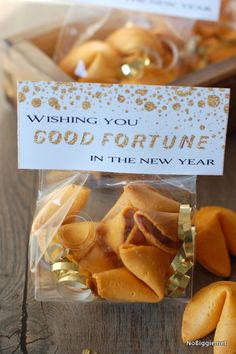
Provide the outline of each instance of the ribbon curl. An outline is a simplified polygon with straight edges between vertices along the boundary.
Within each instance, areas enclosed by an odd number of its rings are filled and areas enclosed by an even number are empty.
[[[183,243],[180,249],[171,264],[172,269],[174,273],[172,275],[169,279],[166,291],[166,295],[170,297],[177,297],[183,294],[189,283],[191,278],[187,273],[193,267],[194,261],[194,249],[195,231],[195,227],[191,225],[191,214],[192,210],[189,205],[183,204],[180,208],[178,223],[178,235],[179,239],[183,241]]]

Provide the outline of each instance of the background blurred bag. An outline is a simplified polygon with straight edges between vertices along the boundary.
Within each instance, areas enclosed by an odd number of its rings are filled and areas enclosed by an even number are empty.
[[[32,16],[41,6],[42,14],[47,11],[50,21],[42,26],[33,28],[29,31],[20,33],[4,41],[4,70],[5,76],[4,83],[6,96],[14,103],[16,103],[16,80],[46,80],[65,81],[76,80],[65,73],[57,64],[71,49],[93,38],[101,40],[109,36],[111,41],[111,32],[120,28],[131,28],[135,25],[141,27],[144,32],[152,30],[152,36],[163,38],[161,45],[164,50],[165,55],[154,55],[153,51],[137,50],[125,57],[126,63],[121,63],[123,71],[129,75],[122,75],[122,83],[145,83],[182,85],[190,86],[227,87],[231,88],[231,97],[230,116],[228,128],[230,132],[236,129],[236,120],[233,113],[236,109],[236,61],[235,56],[225,59],[221,57],[234,54],[235,46],[234,34],[235,30],[235,0],[225,0],[220,23],[204,22],[204,23],[149,14],[142,14],[138,12],[114,10],[96,6],[96,13],[91,6],[76,5],[71,6],[63,5],[31,5]],[[93,61],[91,72],[96,74],[96,78],[86,79],[92,82],[101,80],[100,72],[96,68],[105,66],[107,74],[105,80],[107,81],[113,69],[110,65],[111,59],[107,60],[100,52]],[[207,65],[205,51],[198,47],[199,43],[203,43],[209,54],[213,64]],[[54,20],[54,6],[55,13],[59,12],[64,22]],[[213,37],[204,39],[199,37],[203,31],[205,35],[209,32]],[[78,70],[80,74],[87,68],[79,64]],[[159,67],[164,62],[169,70],[164,70]],[[147,54],[153,57],[154,64],[150,65],[150,58],[147,58]],[[219,44],[210,47],[212,41]],[[113,77],[111,81],[116,81],[117,77]],[[130,76],[130,72],[134,72],[134,76]],[[218,58],[223,59],[217,63]],[[141,59],[137,60],[137,54]],[[181,49],[185,56],[184,60]],[[185,73],[186,75],[176,78]],[[108,43],[104,43],[107,48]],[[228,38],[226,42],[224,38]]]

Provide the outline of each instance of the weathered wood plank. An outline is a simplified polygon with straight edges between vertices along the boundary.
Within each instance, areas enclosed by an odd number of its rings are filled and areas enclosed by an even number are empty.
[[[11,111],[7,111],[0,115],[0,167],[1,171],[0,178],[0,245],[1,252],[0,263],[0,294],[1,298],[0,307],[0,353],[22,352],[26,352],[24,341],[27,318],[26,311],[26,284],[25,282],[27,266],[26,262],[27,256],[27,243],[30,221],[32,217],[33,204],[33,199],[35,174],[28,171],[17,171],[16,152],[16,120]]]

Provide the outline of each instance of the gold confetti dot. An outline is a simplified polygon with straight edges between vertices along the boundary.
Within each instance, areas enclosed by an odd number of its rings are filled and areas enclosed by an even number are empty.
[[[220,103],[220,98],[218,96],[214,95],[209,95],[208,98],[208,105],[211,107],[218,107]]]
[[[96,98],[101,98],[102,97],[102,93],[100,92],[96,92],[95,95]]]
[[[193,100],[189,100],[188,103],[189,106],[193,106],[194,105],[194,101]]]
[[[41,105],[41,99],[37,98],[33,99],[32,99],[31,103],[33,107],[40,107]]]
[[[138,105],[142,105],[143,104],[143,100],[141,98],[137,98],[136,101],[137,106]]]
[[[40,87],[39,86],[35,86],[35,91],[38,92],[40,91]]]
[[[23,92],[19,92],[18,99],[19,97],[19,102],[24,102],[26,98],[25,94]]]
[[[154,111],[152,110],[156,109],[156,105],[152,102],[148,101],[150,102],[146,102],[144,106],[145,110],[150,111]]]
[[[91,107],[91,103],[87,101],[84,101],[82,104],[83,109],[86,110],[90,109]]]
[[[205,130],[205,126],[204,125],[200,125],[199,129],[200,127],[200,130]]]
[[[60,110],[61,107],[60,104],[57,104],[53,107],[57,110]]]
[[[179,89],[179,88],[175,90],[175,93],[179,96],[185,97],[186,96],[192,95],[193,90],[191,89],[183,90],[185,89]]]
[[[29,90],[29,86],[24,86],[22,90],[24,93],[28,93],[30,89]]]
[[[49,98],[48,102],[49,106],[54,107],[59,104],[58,99],[54,97],[50,97],[52,98]]]
[[[224,107],[224,112],[227,113],[229,112],[229,104],[226,104]]]
[[[134,92],[137,94],[142,95],[146,95],[148,91],[147,89],[138,89]]]
[[[54,91],[58,91],[59,87],[57,86],[53,86],[52,89]]]
[[[122,95],[118,95],[118,101],[121,103],[125,102],[125,97]]]
[[[174,103],[176,104],[172,104],[174,105],[172,106],[175,111],[178,111],[181,107],[182,106],[178,103]]]
[[[201,99],[198,103],[199,108],[200,107],[204,107],[205,106],[205,102],[202,100]]]
[[[167,106],[163,105],[165,106],[162,106],[163,111],[164,110],[167,110]]]

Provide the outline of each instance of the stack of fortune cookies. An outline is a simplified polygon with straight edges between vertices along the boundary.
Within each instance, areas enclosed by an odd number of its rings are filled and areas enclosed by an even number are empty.
[[[114,301],[149,302],[160,302],[164,297],[168,280],[173,273],[171,263],[182,245],[182,241],[178,238],[178,224],[180,203],[163,195],[159,190],[142,182],[133,182],[126,185],[122,193],[113,206],[99,222],[85,221],[78,221],[72,217],[70,212],[56,234],[50,242],[50,245],[58,243],[67,249],[66,260],[78,266],[78,271],[85,280],[86,284],[98,298]],[[89,193],[87,188],[82,188],[75,201],[73,208],[78,210],[86,203]],[[44,212],[40,212],[34,224],[38,224]],[[76,187],[69,186],[65,193],[69,192]]]
[[[181,67],[179,61],[179,49],[172,37],[165,34],[165,36],[160,35],[156,30],[152,30],[136,26],[125,26],[117,29],[104,39],[91,39],[82,44],[74,46],[62,59],[58,65],[70,76],[75,80],[82,82],[116,83],[129,84],[166,84],[172,81],[178,77]]]
[[[103,36],[94,37],[81,44],[81,40],[75,41],[74,45],[60,61],[59,66],[74,80],[82,82],[163,85],[169,83],[194,71],[199,70],[209,65],[226,59],[236,55],[236,31],[235,24],[236,12],[234,0],[222,0],[221,16],[219,22],[195,21],[190,29],[185,20],[176,27],[174,22],[164,18],[150,22],[150,26],[142,27],[136,24],[128,24],[118,28]]]

